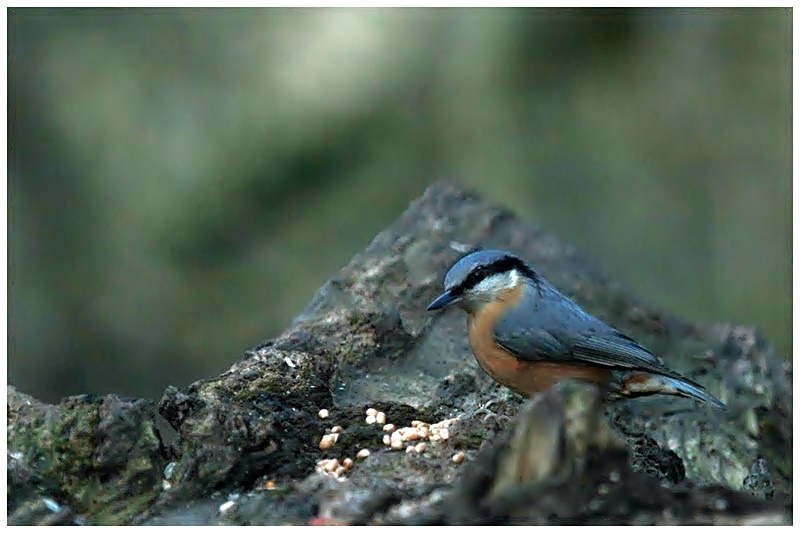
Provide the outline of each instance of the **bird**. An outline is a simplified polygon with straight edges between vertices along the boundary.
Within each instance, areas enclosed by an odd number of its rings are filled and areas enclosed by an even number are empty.
[[[524,396],[531,397],[566,379],[590,382],[603,387],[609,400],[620,400],[656,394],[662,394],[692,398],[722,409],[724,404],[704,390],[702,386],[669,369],[650,351],[628,336],[585,311],[575,302],[560,292],[524,261],[514,254],[499,250],[479,250],[468,254],[455,263],[444,277],[444,292],[428,305],[427,310],[434,311],[456,306],[466,311],[469,344],[480,367],[498,383]]]

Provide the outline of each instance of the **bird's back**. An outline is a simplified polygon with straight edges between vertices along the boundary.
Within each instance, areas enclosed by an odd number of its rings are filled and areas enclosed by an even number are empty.
[[[547,359],[557,361],[592,363],[613,367],[632,368],[639,367],[650,370],[666,370],[655,356],[632,339],[587,312],[576,303],[561,293],[545,280],[541,279],[536,282],[526,282],[523,296],[516,305],[498,318],[494,328],[494,337],[497,342],[521,359],[532,360]]]

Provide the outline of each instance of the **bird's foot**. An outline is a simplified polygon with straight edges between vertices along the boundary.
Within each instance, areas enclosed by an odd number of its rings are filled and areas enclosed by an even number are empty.
[[[511,419],[509,416],[495,412],[488,408],[501,402],[505,403],[505,400],[492,399],[481,405],[477,410],[472,413],[472,416],[475,417],[483,415],[483,424],[493,420],[498,423],[507,422]]]

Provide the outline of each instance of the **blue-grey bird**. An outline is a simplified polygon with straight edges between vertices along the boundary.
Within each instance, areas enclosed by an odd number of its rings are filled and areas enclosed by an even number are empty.
[[[612,399],[659,394],[675,395],[693,398],[721,408],[725,405],[710,395],[700,386],[664,366],[655,355],[629,337],[591,315],[545,280],[529,265],[514,255],[504,251],[482,250],[463,257],[447,273],[444,281],[445,291],[428,306],[429,311],[456,305],[467,312],[469,342],[480,367],[499,383],[525,396],[531,396],[562,380],[570,378],[597,383],[607,389]]]

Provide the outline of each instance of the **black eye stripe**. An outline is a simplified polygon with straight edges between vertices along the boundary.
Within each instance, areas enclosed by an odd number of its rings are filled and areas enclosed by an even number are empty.
[[[455,292],[462,293],[473,288],[483,280],[492,275],[503,273],[511,270],[516,269],[526,276],[534,280],[538,279],[535,272],[522,261],[515,257],[509,255],[489,264],[479,266],[469,273],[461,284],[453,290]]]

